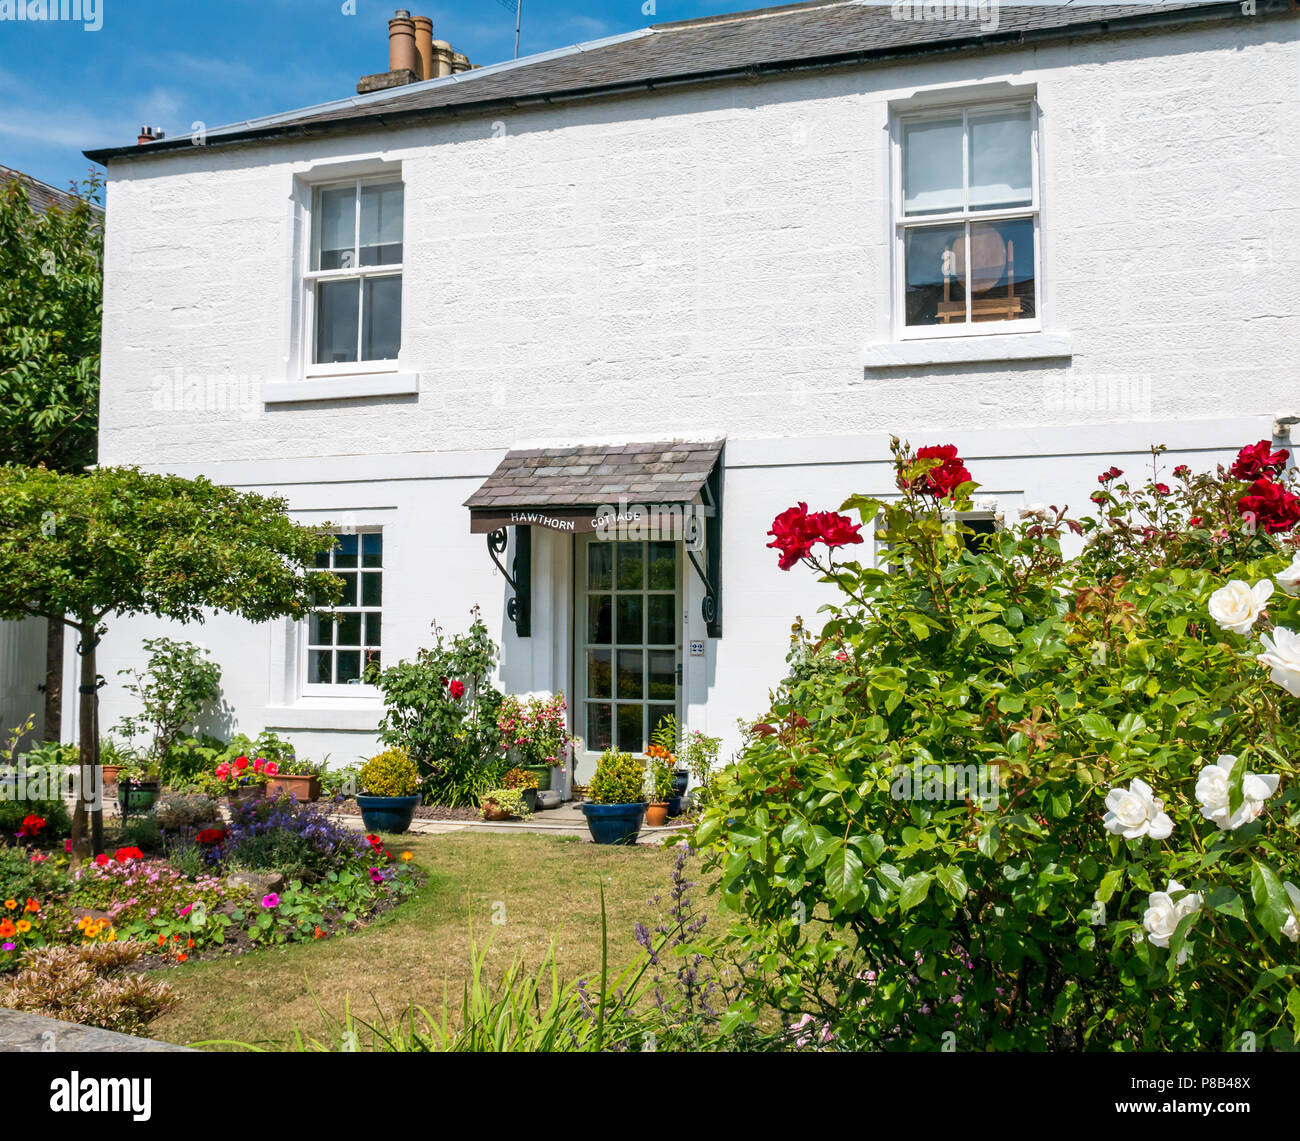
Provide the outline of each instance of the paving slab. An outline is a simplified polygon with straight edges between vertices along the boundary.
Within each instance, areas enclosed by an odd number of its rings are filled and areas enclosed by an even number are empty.
[[[0,1010],[0,1052],[100,1052],[109,1053],[132,1052],[194,1052],[189,1047],[56,1020],[33,1014],[9,1010]]]

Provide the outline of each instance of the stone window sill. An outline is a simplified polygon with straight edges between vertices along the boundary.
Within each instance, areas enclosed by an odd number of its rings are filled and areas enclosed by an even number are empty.
[[[311,378],[302,380],[264,384],[262,393],[264,403],[269,404],[337,400],[400,395],[419,395],[419,374],[412,372],[394,372],[392,373],[343,375]]]
[[[1002,335],[980,335],[879,343],[866,346],[864,357],[865,369],[909,367],[969,363],[1048,359],[1069,359],[1072,355],[1072,340],[1068,334],[1022,333]]]

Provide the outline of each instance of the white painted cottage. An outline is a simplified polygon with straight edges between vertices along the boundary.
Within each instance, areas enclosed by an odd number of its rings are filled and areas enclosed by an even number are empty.
[[[1297,393],[1300,107],[1300,18],[1288,2],[994,6],[815,2],[657,27],[447,76],[395,60],[387,87],[325,105],[182,137],[90,153],[108,168],[101,464],[135,464],[287,497],[297,519],[335,524],[345,539],[332,564],[353,584],[341,625],[250,624],[222,617],[183,632],[216,654],[236,727],[287,732],[305,753],[342,763],[372,751],[380,704],[358,675],[368,655],[393,663],[426,642],[431,621],[460,630],[477,603],[502,644],[504,688],[570,694],[584,777],[606,743],[639,749],[659,712],[676,708],[689,726],[734,739],[736,718],[758,714],[782,670],[793,616],[813,617],[824,596],[806,571],[780,572],[766,534],[774,515],[797,500],[833,509],[850,493],[890,491],[889,437],[954,444],[1001,513],[1033,501],[1084,506],[1102,468],[1140,466],[1151,442],[1170,445],[1169,463],[1213,464],[1263,436],[1286,445]],[[101,671],[113,684],[157,623],[118,620],[101,651]],[[611,509],[664,531],[605,541]],[[106,728],[125,711],[120,687],[103,690]]]

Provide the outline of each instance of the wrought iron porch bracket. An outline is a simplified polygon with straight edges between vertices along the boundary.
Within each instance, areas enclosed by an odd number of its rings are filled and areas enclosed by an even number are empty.
[[[722,501],[722,461],[720,456],[702,490],[703,510],[691,515],[685,546],[686,552],[706,590],[701,606],[701,611],[709,637],[722,637],[721,604]],[[710,519],[704,533],[705,566],[696,558],[702,514]]]
[[[530,609],[531,593],[531,527],[523,526],[515,528],[516,537],[514,557],[508,572],[498,556],[508,550],[509,534],[505,527],[489,532],[486,537],[490,557],[514,593],[506,602],[506,616],[515,625],[517,637],[529,637],[531,633]]]

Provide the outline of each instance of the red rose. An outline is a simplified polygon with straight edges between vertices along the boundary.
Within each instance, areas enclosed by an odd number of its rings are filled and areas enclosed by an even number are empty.
[[[240,755],[234,762],[235,769],[241,772],[248,768],[249,762],[247,757]]]
[[[1258,479],[1252,484],[1247,493],[1238,500],[1238,508],[1243,517],[1251,518],[1257,528],[1271,534],[1289,531],[1300,519],[1300,499],[1280,485],[1268,479]]]
[[[1089,499],[1096,504],[1100,505],[1106,503],[1107,496],[1105,492],[1100,491],[1091,492]]]
[[[1190,475],[1190,468],[1184,464],[1180,464],[1173,469],[1173,475],[1177,478],[1184,478]]]
[[[459,680],[452,680],[449,684],[449,692],[454,700],[459,701],[463,696],[465,692],[465,685]]]
[[[780,550],[781,556],[778,564],[780,569],[789,570],[793,565],[809,555],[815,538],[815,531],[809,520],[806,503],[801,501],[794,507],[788,508],[776,517],[768,533],[774,540],[766,546]]]
[[[939,459],[943,462],[926,473],[916,481],[917,489],[938,499],[948,498],[963,483],[969,482],[973,479],[959,456],[955,445],[920,447],[916,453],[916,459]]]
[[[1228,471],[1235,478],[1250,482],[1257,481],[1277,473],[1285,467],[1289,454],[1285,448],[1273,453],[1270,441],[1261,439],[1259,442],[1242,448]]]
[[[1123,475],[1123,471],[1117,467],[1112,465],[1109,469],[1102,473],[1098,477],[1098,483],[1105,484]]]
[[[1167,495],[1170,493],[1170,489],[1168,485],[1163,483],[1155,483],[1154,488],[1155,492],[1160,495]]]
[[[809,522],[817,529],[817,539],[831,549],[848,545],[861,544],[864,540],[860,534],[861,524],[853,524],[847,516],[833,512],[820,512],[809,517]]]
[[[1194,528],[1200,527],[1203,521],[1201,516],[1192,516],[1189,520],[1189,525]]]

